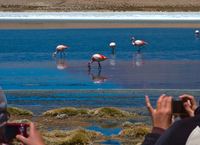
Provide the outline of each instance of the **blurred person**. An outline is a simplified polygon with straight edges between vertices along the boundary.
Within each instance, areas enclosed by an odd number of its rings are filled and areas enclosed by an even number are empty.
[[[12,139],[7,139],[4,134],[6,125],[7,122],[10,117],[10,115],[8,111],[7,110],[7,101],[3,91],[0,86],[0,145],[11,145]],[[30,128],[28,137],[27,138],[23,136],[19,135],[16,136],[17,139],[24,145],[45,145],[44,141],[41,134],[37,131],[34,123],[32,122],[27,123],[27,124]]]
[[[6,143],[8,142],[4,135],[5,127],[7,122],[10,117],[10,115],[8,111],[7,110],[7,101],[5,96],[0,86],[0,143]]]

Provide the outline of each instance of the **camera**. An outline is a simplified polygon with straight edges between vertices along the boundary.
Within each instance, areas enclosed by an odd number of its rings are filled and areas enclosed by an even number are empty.
[[[17,134],[27,137],[27,125],[23,123],[6,123],[5,131],[4,134],[6,138],[16,138],[16,135],[19,135]]]
[[[186,102],[186,100],[179,99],[181,100],[172,100],[172,114],[175,115],[187,115],[187,114],[183,105],[184,102]]]

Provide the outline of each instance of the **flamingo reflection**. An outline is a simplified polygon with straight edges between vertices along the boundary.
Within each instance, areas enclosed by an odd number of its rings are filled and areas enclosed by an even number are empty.
[[[110,64],[111,66],[115,66],[116,62],[115,63],[116,55],[114,54],[112,54],[110,58]]]
[[[98,74],[99,75],[95,76],[94,75],[90,73],[90,68],[88,71],[88,75],[91,76],[92,79],[94,83],[102,83],[104,81],[108,80],[109,78],[104,77],[100,75],[101,73],[101,69],[98,70]]]
[[[56,64],[58,69],[62,70],[68,67],[68,64],[66,59],[64,58],[57,58],[56,60]]]
[[[144,54],[136,53],[138,54],[133,54],[132,68],[135,68],[136,65],[136,67],[140,66],[144,64],[143,55]]]

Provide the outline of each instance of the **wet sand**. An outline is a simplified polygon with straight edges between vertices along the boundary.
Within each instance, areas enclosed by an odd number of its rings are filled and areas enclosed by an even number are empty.
[[[0,20],[0,29],[68,29],[87,28],[199,28],[199,24],[200,22],[196,21],[148,21],[104,21],[78,20],[73,20],[75,21],[69,20],[57,20],[59,21],[51,20],[48,21],[44,20]]]

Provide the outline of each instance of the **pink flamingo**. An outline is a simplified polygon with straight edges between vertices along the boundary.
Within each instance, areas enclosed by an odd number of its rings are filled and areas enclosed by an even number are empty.
[[[132,44],[135,46],[139,47],[138,53],[140,52],[141,48],[140,48],[142,45],[144,49],[144,45],[149,44],[141,40],[138,40],[134,41],[134,37],[132,37],[131,40],[132,40]]]
[[[89,63],[88,61],[88,68],[91,69],[90,64],[94,62],[95,61],[97,61],[99,65],[99,70],[101,67],[100,61],[104,61],[105,59],[109,59],[109,58],[104,56],[100,54],[94,54],[92,57],[92,59]]]
[[[56,52],[53,52],[55,53],[51,56],[54,58],[54,55],[58,53],[59,52],[61,52],[61,55],[63,52],[65,56],[64,50],[67,49],[69,49],[69,47],[62,45],[58,45],[56,48]]]

